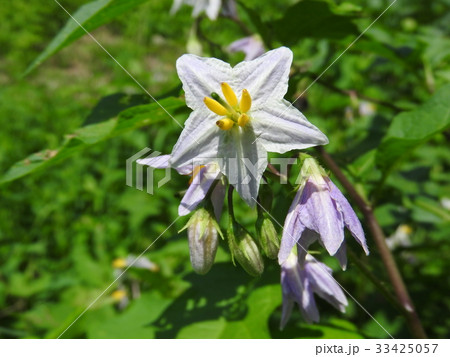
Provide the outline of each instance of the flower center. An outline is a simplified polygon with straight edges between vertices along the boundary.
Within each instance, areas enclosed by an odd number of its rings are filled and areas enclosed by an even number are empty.
[[[216,122],[216,124],[221,130],[230,130],[236,125],[244,128],[250,120],[250,116],[246,113],[250,110],[252,101],[250,95],[246,89],[243,89],[240,101],[239,102],[235,93],[228,83],[223,82],[221,85],[222,92],[225,98],[225,101],[215,92],[211,93],[212,98],[206,97],[203,99],[205,104],[211,111],[220,116],[224,117]]]

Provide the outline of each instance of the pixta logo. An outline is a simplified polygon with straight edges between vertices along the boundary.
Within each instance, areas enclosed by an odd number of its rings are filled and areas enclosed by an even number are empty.
[[[150,155],[144,156],[152,151],[150,148],[144,148],[126,160],[126,185],[137,189],[143,191],[144,181],[145,174],[146,176],[146,191],[149,195],[154,193],[154,168],[147,166],[141,165],[136,163],[137,160],[143,158],[153,158],[161,155],[161,153],[157,151],[152,152]],[[171,170],[169,167],[165,169],[165,174],[163,178],[158,181],[157,185],[158,189],[171,180]]]

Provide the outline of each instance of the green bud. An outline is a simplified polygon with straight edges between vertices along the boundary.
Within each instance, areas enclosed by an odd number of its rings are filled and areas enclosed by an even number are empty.
[[[264,269],[264,261],[256,243],[248,232],[241,226],[234,221],[228,232],[228,241],[231,253],[232,253],[233,261],[234,263],[236,259],[247,273],[253,276],[257,276],[261,275]]]
[[[258,214],[258,218],[256,222],[256,227],[257,237],[265,255],[271,259],[276,259],[278,255],[279,247],[279,239],[278,234],[271,220],[265,211]]]
[[[309,158],[305,158],[302,165],[301,172],[302,178],[305,180],[312,176],[315,178],[316,182],[321,182],[323,181],[323,177],[328,177],[327,173],[325,171],[317,162],[314,158],[310,157]]]
[[[191,264],[195,272],[199,274],[206,274],[211,268],[213,264],[218,246],[218,235],[223,236],[213,214],[212,215],[206,208],[199,208],[194,213],[186,225],[182,230],[187,229],[189,244],[190,256]]]

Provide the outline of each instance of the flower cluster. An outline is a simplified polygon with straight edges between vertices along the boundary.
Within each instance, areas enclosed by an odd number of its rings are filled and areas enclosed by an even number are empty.
[[[157,168],[175,168],[181,175],[191,175],[189,186],[180,203],[179,216],[194,213],[186,225],[192,265],[197,274],[205,274],[212,268],[220,237],[226,239],[234,262],[238,262],[250,275],[259,276],[264,270],[264,255],[271,259],[277,258],[280,265],[283,299],[282,328],[286,323],[293,306],[296,302],[307,322],[318,322],[319,315],[314,298],[315,293],[343,312],[347,301],[340,287],[331,275],[331,269],[308,253],[309,246],[317,240],[329,253],[337,258],[344,270],[346,266],[346,251],[344,237],[345,226],[368,254],[368,249],[360,222],[346,199],[313,158],[308,156],[302,162],[300,186],[287,215],[280,241],[271,216],[272,200],[270,189],[260,189],[261,181],[268,166],[268,152],[283,153],[329,143],[328,139],[319,129],[309,122],[301,112],[284,99],[288,86],[289,73],[293,54],[288,48],[281,47],[253,59],[242,62],[234,67],[216,58],[205,58],[189,54],[178,58],[177,71],[182,82],[187,104],[192,111],[171,154],[139,160],[138,163]],[[257,207],[256,238],[238,222],[234,214],[232,194],[234,189],[248,206]],[[223,235],[219,223],[228,187],[228,230]],[[253,56],[262,49],[255,47]]]

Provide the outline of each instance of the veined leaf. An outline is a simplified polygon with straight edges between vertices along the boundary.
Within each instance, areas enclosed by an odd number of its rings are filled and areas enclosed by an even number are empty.
[[[73,134],[67,135],[65,140],[60,148],[52,150],[48,149],[31,155],[13,165],[0,179],[0,185],[12,181],[29,174],[39,169],[51,166],[67,158],[85,148],[107,139],[120,135],[128,131],[168,119],[167,113],[163,111],[157,103],[152,103],[145,105],[141,105],[130,108],[123,111],[115,118],[96,124],[89,125],[76,130]],[[173,112],[178,109],[183,108],[185,104],[182,100],[173,97],[160,100],[159,103],[169,112]]]
[[[76,40],[86,34],[80,24],[88,31],[92,31],[100,26],[109,22],[116,17],[149,0],[97,0],[81,6],[72,16],[77,20],[75,21],[71,18],[39,56],[33,61],[24,73],[26,75],[51,56],[63,48]]]
[[[384,177],[387,177],[394,167],[398,164],[413,150],[428,140],[434,135],[450,127],[450,107],[449,103],[450,93],[450,85],[446,85],[439,90],[424,104],[413,111],[401,113],[394,118],[392,123],[389,128],[387,133],[377,151],[376,158],[376,163],[383,172]]]

